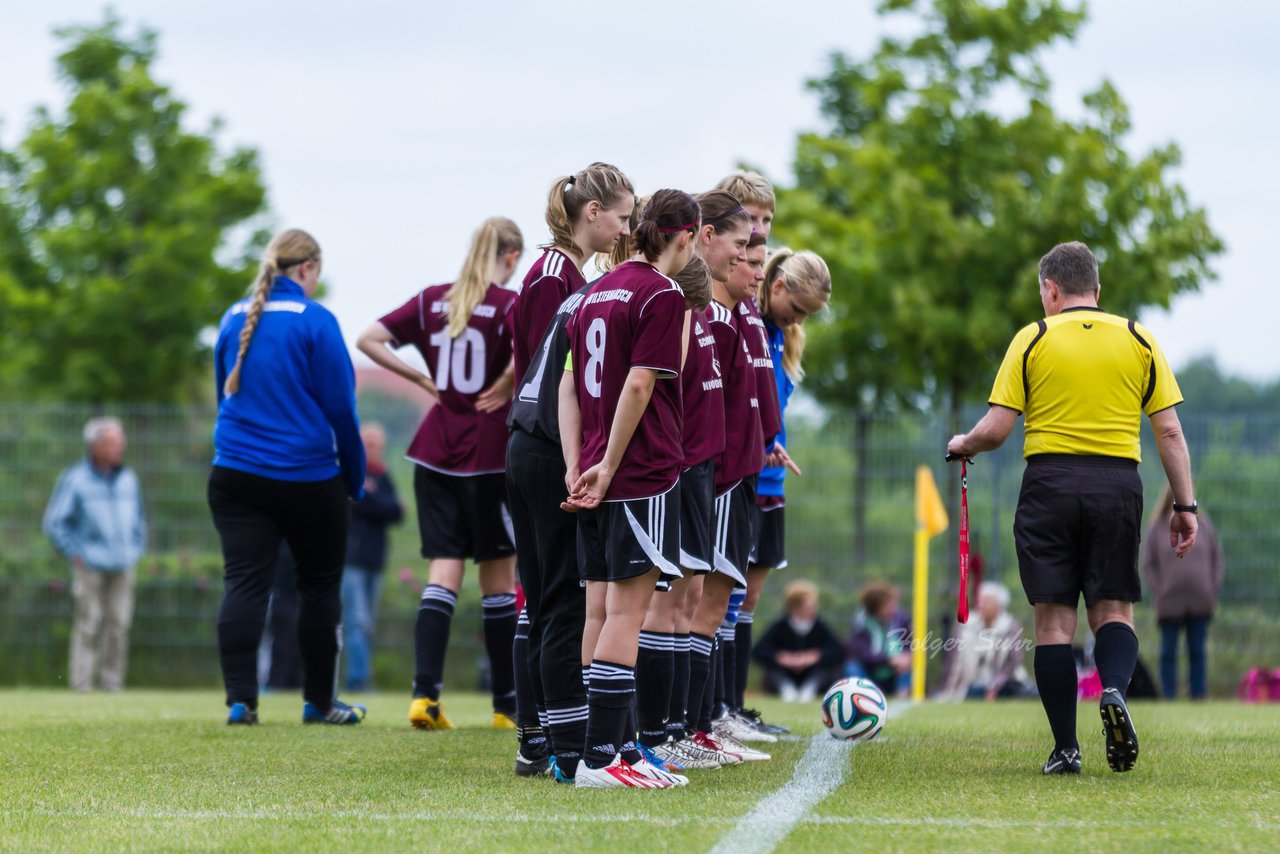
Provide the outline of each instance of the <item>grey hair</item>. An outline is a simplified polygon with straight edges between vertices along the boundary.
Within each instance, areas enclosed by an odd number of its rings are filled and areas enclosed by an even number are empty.
[[[988,594],[994,597],[1000,605],[1001,609],[1005,610],[1009,607],[1011,599],[1010,593],[1007,587],[1000,583],[991,581],[985,581],[979,587],[979,598]]]
[[[1070,295],[1085,296],[1097,293],[1099,286],[1098,264],[1095,256],[1085,244],[1076,241],[1056,245],[1040,259],[1038,278],[1041,285],[1047,280],[1053,280],[1065,294]]]
[[[103,416],[90,419],[85,425],[83,432],[83,436],[86,446],[92,448],[101,439],[104,432],[111,429],[118,430],[123,433],[123,425],[119,418],[111,416]]]

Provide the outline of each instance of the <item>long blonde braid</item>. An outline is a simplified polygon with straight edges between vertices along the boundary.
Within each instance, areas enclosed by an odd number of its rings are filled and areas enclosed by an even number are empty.
[[[275,278],[294,266],[319,257],[320,249],[314,238],[305,231],[298,229],[288,229],[276,235],[268,245],[259,273],[253,285],[252,296],[239,337],[238,349],[236,361],[224,384],[224,396],[230,396],[239,391],[243,364],[262,315]]]

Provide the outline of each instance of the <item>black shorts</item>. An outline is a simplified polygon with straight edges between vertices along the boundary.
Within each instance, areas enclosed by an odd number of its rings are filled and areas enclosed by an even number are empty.
[[[754,508],[755,526],[754,524],[755,541],[750,558],[750,565],[774,569],[785,569],[788,563],[785,554],[785,505],[779,504],[768,507],[761,507],[758,502]]]
[[[605,501],[593,510],[580,510],[577,514],[577,566],[584,581],[625,581],[659,567],[659,586],[666,588],[672,580],[682,576],[680,569],[680,483],[674,487],[652,498],[632,498],[625,501]]]
[[[472,559],[478,562],[500,559],[514,555],[512,527],[507,504],[505,476],[502,472],[468,476],[448,475],[417,464],[414,475],[414,488],[421,541],[421,556],[430,559]]]
[[[585,581],[621,581],[647,573],[655,567],[660,569],[659,587],[666,588],[671,580],[683,577],[678,565],[679,553],[680,490],[678,483],[665,493],[649,498],[602,502],[596,509],[578,511],[578,563],[581,576]]]
[[[756,481],[754,477],[745,479],[715,499],[714,570],[730,576],[738,587],[746,588],[746,575],[753,538],[753,529]]]
[[[714,560],[712,530],[714,519],[714,462],[709,459],[684,471],[680,477],[680,507],[679,566],[700,573],[707,573],[711,571]]]
[[[1028,457],[1013,528],[1023,588],[1030,603],[1053,603],[1076,607],[1082,592],[1087,607],[1103,599],[1133,602],[1142,601],[1138,569],[1143,507],[1143,487],[1135,463],[1124,459],[1054,454]]]

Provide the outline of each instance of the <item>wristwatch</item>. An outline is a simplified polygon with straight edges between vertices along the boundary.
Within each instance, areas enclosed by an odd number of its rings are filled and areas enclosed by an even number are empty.
[[[1198,502],[1194,501],[1188,505],[1180,504],[1175,501],[1172,505],[1173,512],[1184,513],[1182,512],[1190,513],[1194,515],[1198,515]]]

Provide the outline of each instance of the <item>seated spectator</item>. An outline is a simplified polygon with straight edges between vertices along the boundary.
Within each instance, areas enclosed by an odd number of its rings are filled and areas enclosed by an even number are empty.
[[[860,596],[862,608],[855,617],[852,626],[848,675],[866,678],[874,682],[886,696],[905,696],[910,686],[911,659],[909,629],[905,617],[898,608],[900,592],[885,581],[871,581],[863,589]]]
[[[957,643],[948,676],[939,697],[947,700],[1012,698],[1035,696],[1023,664],[1026,643],[1021,625],[1007,610],[1011,595],[1004,585],[994,582],[983,582],[978,591],[978,613],[965,624],[957,626]]]
[[[786,586],[784,597],[785,615],[774,622],[755,645],[752,655],[765,669],[765,690],[787,701],[810,702],[840,677],[844,651],[838,637],[818,616],[818,587],[809,581],[793,581]]]

